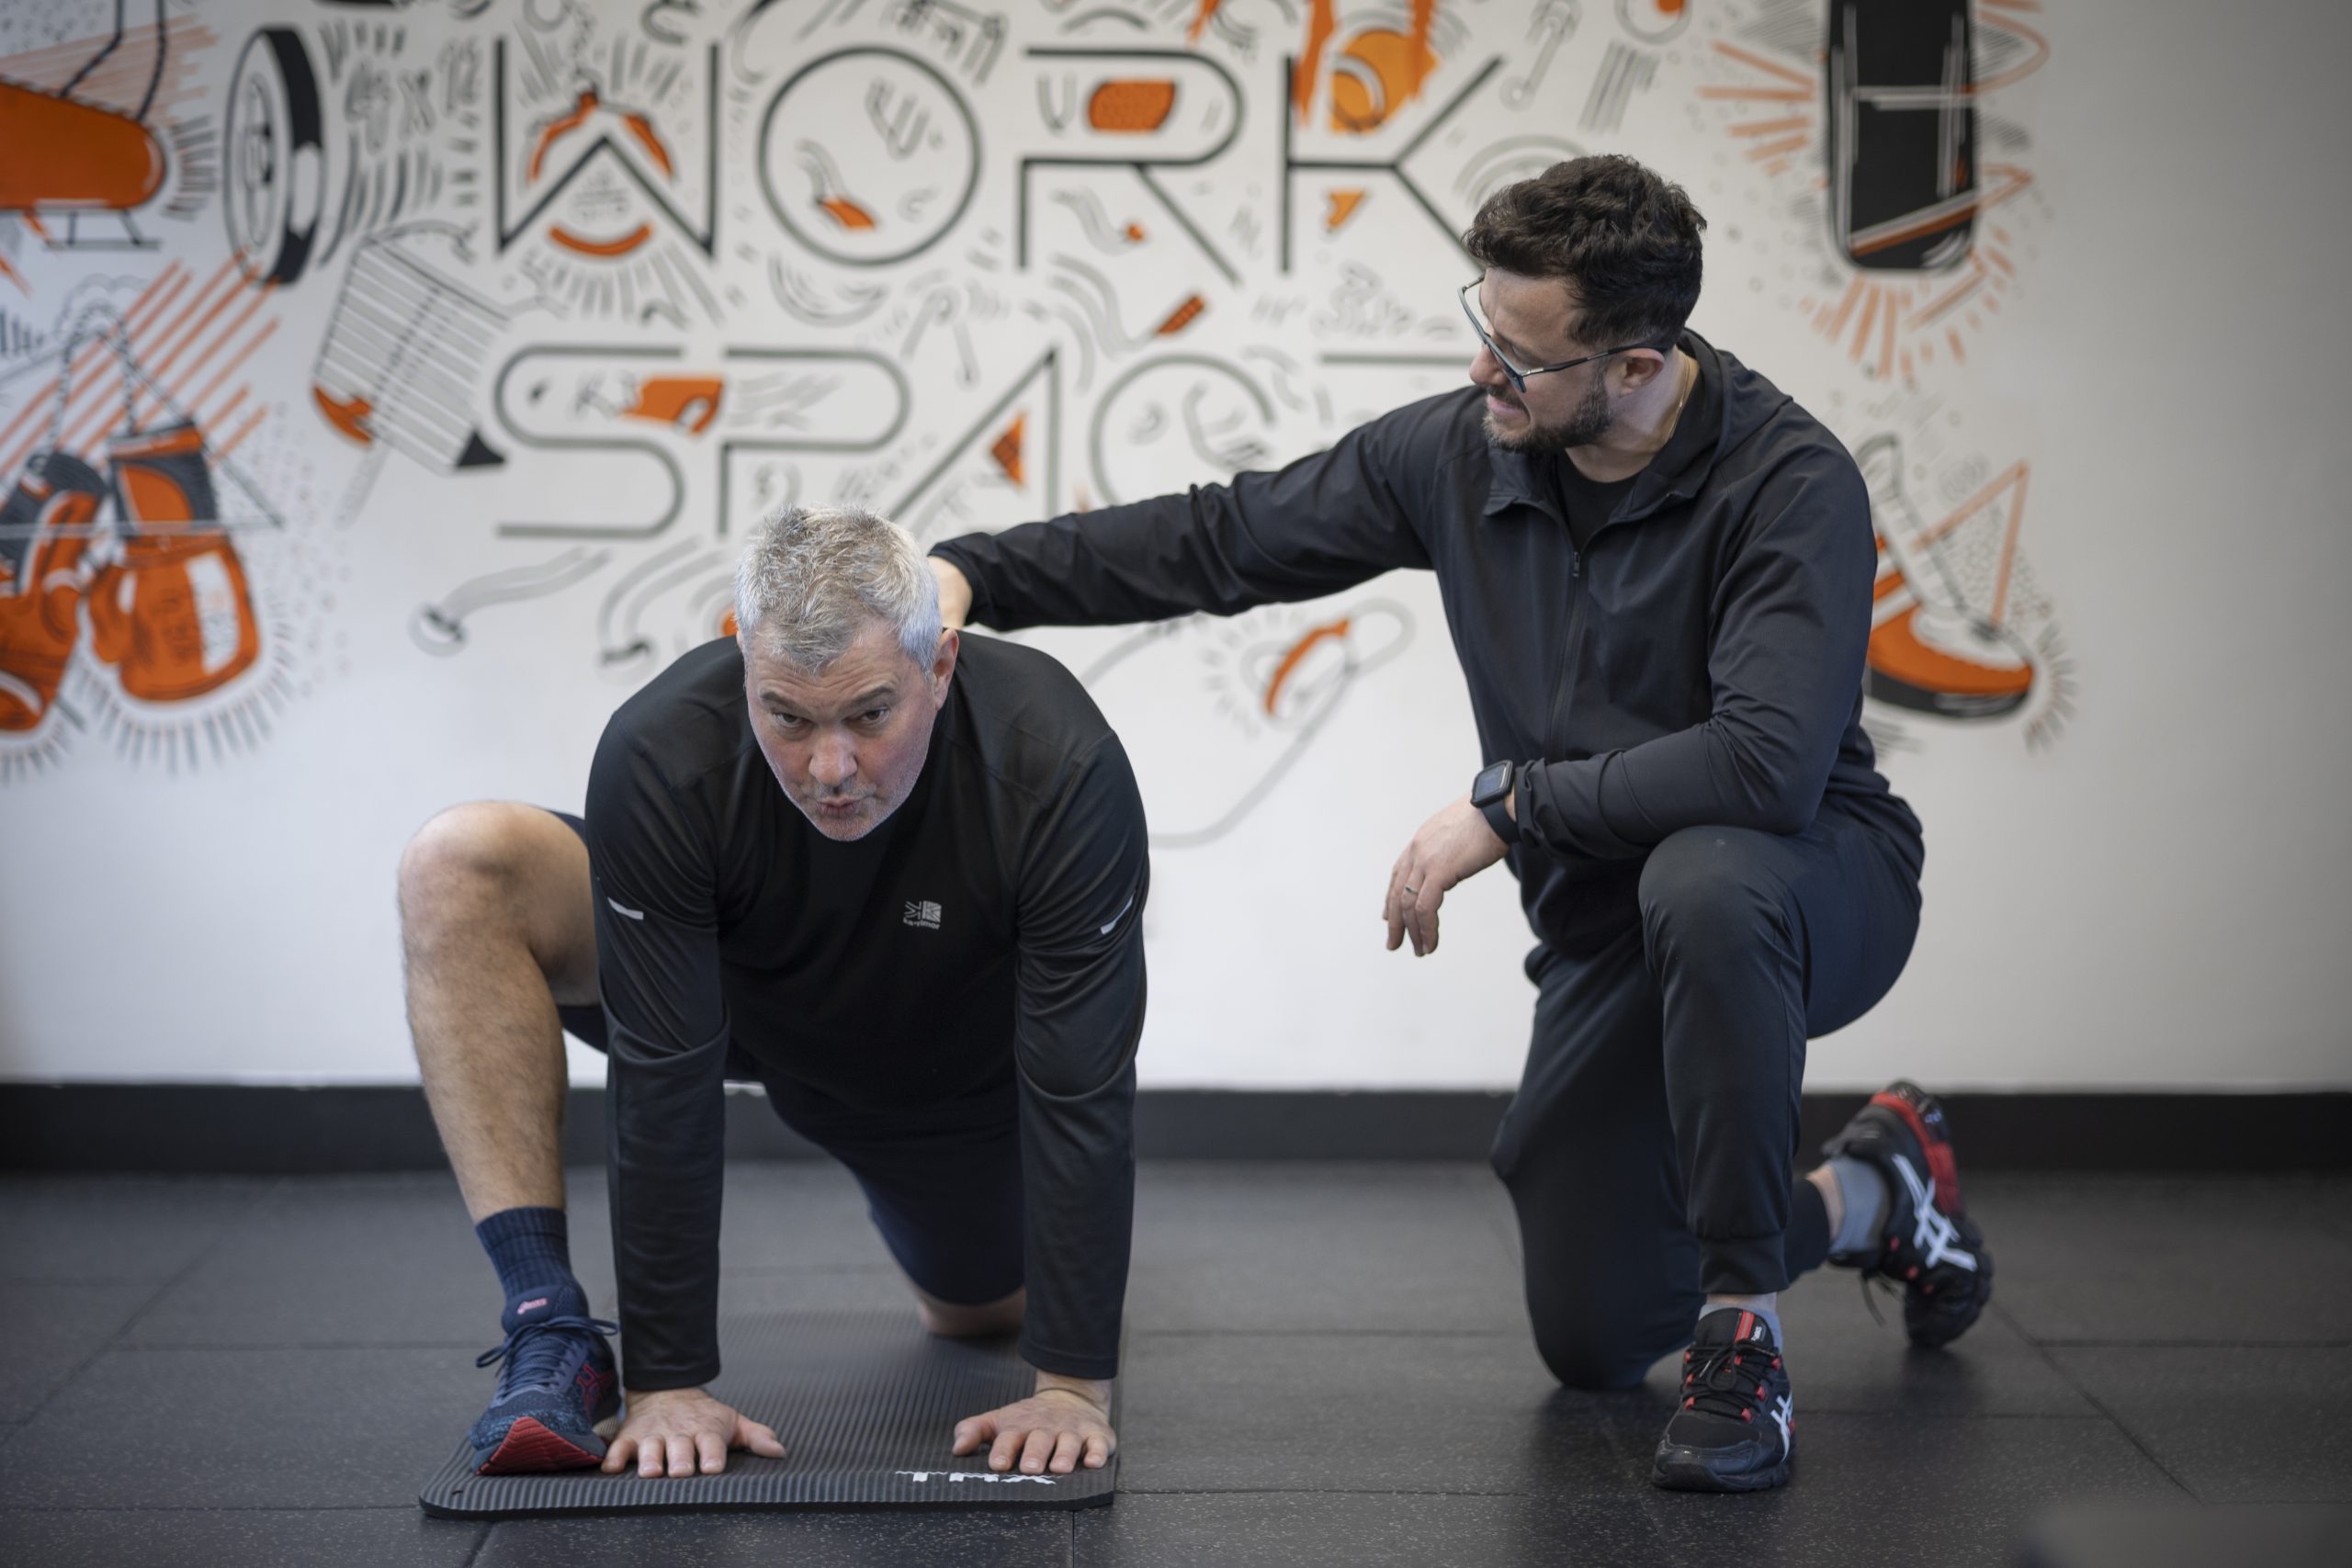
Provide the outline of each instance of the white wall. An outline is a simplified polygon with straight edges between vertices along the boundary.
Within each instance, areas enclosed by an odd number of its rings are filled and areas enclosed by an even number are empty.
[[[1008,6],[1001,40],[871,9],[588,6],[174,3],[167,75],[147,121],[165,175],[129,220],[152,249],[67,249],[62,209],[1,218],[0,460],[40,434],[64,321],[94,301],[130,310],[141,365],[199,414],[262,648],[254,668],[198,696],[141,702],[80,611],[64,680],[37,724],[0,731],[0,1077],[31,1080],[409,1081],[390,876],[405,836],[445,803],[493,795],[575,808],[602,718],[636,682],[708,629],[705,590],[763,493],[867,499],[933,536],[1220,476],[1246,440],[1272,460],[1316,448],[1361,416],[1454,382],[1459,370],[1334,364],[1330,353],[1467,356],[1449,288],[1472,273],[1389,175],[1298,173],[1292,272],[1275,255],[1283,57],[1302,41],[1275,6],[1227,0],[1193,50],[1239,83],[1239,131],[1209,163],[1157,179],[1236,276],[1231,281],[1125,168],[1031,170],[1028,266],[1015,265],[1020,160],[1215,146],[1236,107],[1204,66],[1131,52],[1185,50],[1191,8],[1167,4],[1068,31],[1084,6]],[[1872,705],[1889,773],[1928,825],[1928,916],[1909,973],[1876,1013],[1814,1048],[1814,1086],[1860,1088],[1903,1071],[1946,1088],[2343,1085],[2352,1081],[2344,957],[2352,926],[2343,585],[2352,578],[2340,394],[2352,329],[2331,276],[2352,237],[2338,200],[2348,112],[2332,77],[2352,39],[2340,7],[2056,0],[2042,11],[1978,6],[1978,77],[1997,83],[2046,39],[2045,63],[1982,95],[1979,153],[2026,182],[1977,222],[1988,280],[1946,320],[1908,324],[1966,273],[1863,274],[1832,249],[1819,210],[1821,95],[1726,96],[1811,80],[1818,7],[1692,0],[1679,33],[1652,0],[1586,1],[1523,101],[1514,94],[1561,9],[1453,3],[1421,96],[1360,135],[1329,130],[1330,104],[1373,105],[1406,10],[1343,6],[1310,124],[1294,130],[1299,159],[1390,158],[1498,54],[1504,62],[1407,164],[1452,224],[1491,186],[1574,147],[1630,151],[1686,183],[1712,223],[1700,329],[1775,378],[1856,446],[1894,432],[1923,526],[2020,462],[2029,479],[2007,615],[2035,656],[2030,701],[2003,719],[1948,720]],[[1435,958],[1383,953],[1376,906],[1393,855],[1481,761],[1430,584],[1397,577],[1320,604],[1187,627],[1104,671],[1095,689],[1136,755],[1162,832],[1216,823],[1319,720],[1292,763],[1220,837],[1156,854],[1150,1085],[1505,1086],[1524,1050],[1526,931],[1500,871],[1457,890]],[[276,105],[274,79],[232,79],[259,27],[288,28],[317,74],[325,114],[315,153],[288,138],[262,178],[250,106],[219,178],[225,104]],[[409,260],[485,305],[362,354],[339,299],[357,255]],[[42,0],[0,18],[0,78],[60,85],[112,15],[98,0]],[[458,652],[426,652],[415,619],[492,573],[594,560],[581,581],[471,614]],[[1156,136],[1047,119],[1106,77],[1178,82]],[[960,157],[951,92],[978,127],[978,188],[922,254],[865,265],[951,209],[909,201]],[[719,410],[705,430],[623,415],[634,374],[719,378]],[[795,436],[872,441],[900,410],[883,364],[904,371],[903,430],[871,451],[738,455],[720,512],[718,442]],[[1894,345],[1818,327],[1851,288],[1910,290]],[[85,83],[84,96],[135,109],[155,52],[143,29]],[[265,294],[231,278],[171,336],[172,321],[229,258],[232,196],[256,269],[289,272]],[[767,109],[797,71],[843,48],[893,49],[892,97],[868,109],[875,55],[823,67],[770,126]],[[330,428],[312,387],[372,390],[373,448]],[[1291,681],[1273,725],[1251,717],[1281,651],[1344,615]],[[1651,69],[1613,130],[1585,118],[1611,59]],[[76,381],[95,462],[117,390],[104,355]],[[462,469],[425,403],[476,424],[504,466]],[[642,442],[678,465],[677,519],[653,538],[617,537],[670,499],[661,461],[614,442]],[[494,39],[507,40],[506,243],[500,243]],[[944,140],[894,162],[883,141],[908,103]],[[310,257],[293,267],[271,200],[320,215]],[[1098,631],[1036,638],[1087,671],[1124,646]],[[869,352],[872,363],[727,359],[743,347]],[[19,604],[0,671],[39,675]],[[814,178],[833,178],[873,226],[818,209]],[[714,193],[701,71],[719,54]],[[659,653],[609,664],[632,612]],[[1802,118],[1785,154],[1736,127]],[[1018,477],[987,448],[1020,415]],[[613,114],[565,129],[583,82]],[[2011,491],[1951,539],[2006,527]],[[1023,371],[1057,345],[1060,399]],[[399,314],[398,268],[358,288]],[[1369,193],[1333,233],[1328,190]],[[1193,294],[1206,307],[1170,336],[1152,330]],[[630,349],[601,370],[546,350]],[[515,521],[568,525],[580,538],[502,534]],[[715,211],[712,255],[681,234]],[[1182,439],[1188,396],[1211,453]]]

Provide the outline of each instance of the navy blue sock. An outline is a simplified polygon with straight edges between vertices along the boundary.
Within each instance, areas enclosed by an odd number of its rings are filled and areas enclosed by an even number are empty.
[[[570,1267],[567,1216],[561,1209],[543,1207],[517,1207],[491,1214],[475,1225],[477,1235],[497,1270],[503,1296],[510,1303],[526,1291],[578,1287]]]

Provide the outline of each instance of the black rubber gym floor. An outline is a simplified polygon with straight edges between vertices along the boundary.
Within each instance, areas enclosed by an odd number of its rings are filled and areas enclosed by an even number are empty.
[[[1071,1564],[1957,1563],[2013,1562],[2021,1531],[2067,1505],[2121,1503],[2143,1521],[2194,1503],[2255,1528],[2275,1505],[2352,1505],[2352,1179],[1969,1177],[2001,1274],[1994,1311],[1950,1353],[1908,1352],[1894,1324],[1874,1325],[1849,1274],[1816,1275],[1783,1299],[1798,1415],[1797,1477],[1788,1491],[1747,1498],[1663,1495],[1645,1483],[1648,1454],[1673,1398],[1669,1362],[1639,1391],[1589,1396],[1552,1385],[1527,1338],[1507,1201],[1479,1167],[1164,1164],[1141,1177],[1116,1503],[1082,1512],[996,1509],[690,1515],[488,1521],[425,1517],[414,1499],[487,1396],[472,1355],[495,1340],[495,1287],[447,1178],[0,1179],[0,1562],[325,1564]],[[763,1164],[730,1172],[722,1312],[730,1317],[912,1314],[847,1179],[823,1164]],[[602,1312],[612,1303],[600,1174],[574,1172],[575,1257]]]

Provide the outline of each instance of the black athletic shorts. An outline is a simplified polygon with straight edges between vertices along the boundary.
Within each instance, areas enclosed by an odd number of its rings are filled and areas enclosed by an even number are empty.
[[[870,1215],[898,1264],[919,1288],[942,1302],[979,1305],[1001,1300],[1023,1285],[1024,1228],[1017,1093],[1013,1081],[974,1100],[908,1111],[881,1112],[848,1105],[773,1073],[730,1041],[726,1076],[730,1082],[760,1083],[785,1125],[842,1162],[858,1181],[868,1201]],[[564,1030],[601,1052],[608,1047],[602,1007],[564,1006],[558,1008]],[[552,812],[585,841],[584,821],[565,812]]]

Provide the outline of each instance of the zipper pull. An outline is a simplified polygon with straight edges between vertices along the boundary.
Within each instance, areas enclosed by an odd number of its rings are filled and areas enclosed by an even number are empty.
[[[1581,551],[1572,548],[1572,580],[1578,580],[1581,576]]]

